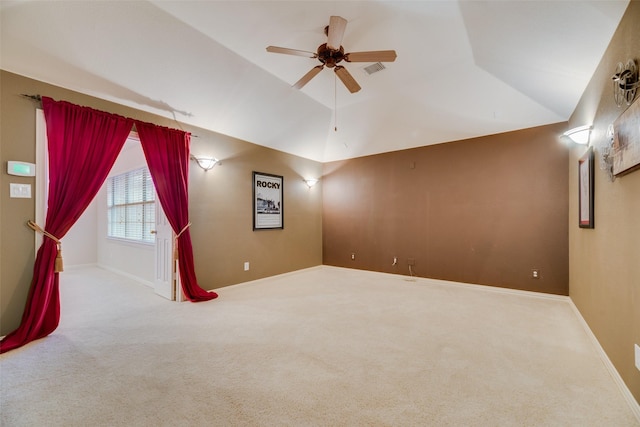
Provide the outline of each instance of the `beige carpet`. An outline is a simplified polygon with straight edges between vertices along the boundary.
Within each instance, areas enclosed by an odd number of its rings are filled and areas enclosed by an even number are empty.
[[[326,267],[321,267],[223,289],[218,300],[202,303],[172,303],[154,295],[149,288],[100,269],[66,271],[62,279],[62,320],[59,329],[51,336],[0,357],[2,426],[467,426],[635,426],[639,424],[566,299],[505,292],[419,279],[412,283],[400,276]]]

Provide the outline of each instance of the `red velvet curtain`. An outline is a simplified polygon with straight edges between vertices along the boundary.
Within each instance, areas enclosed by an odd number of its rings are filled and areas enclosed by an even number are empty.
[[[64,236],[85,210],[97,193],[105,180],[132,128],[133,120],[60,101],[55,101],[43,96],[42,101],[47,127],[49,163],[49,195],[45,231],[59,239]],[[60,313],[59,294],[59,274],[54,272],[57,244],[52,238],[44,237],[43,242],[37,253],[31,287],[20,326],[0,341],[0,354],[50,334],[58,327]]]
[[[182,288],[185,295],[190,301],[204,301],[213,299],[219,296],[214,292],[207,292],[198,285],[195,273],[192,245],[189,227],[188,204],[188,179],[190,152],[190,134],[185,132],[136,121],[136,127],[159,200],[170,224],[177,236],[178,256],[178,263]]]

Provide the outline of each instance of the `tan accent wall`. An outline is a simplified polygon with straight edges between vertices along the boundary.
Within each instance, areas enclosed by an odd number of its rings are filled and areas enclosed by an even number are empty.
[[[455,281],[567,295],[568,291],[567,169],[568,149],[558,138],[566,123],[490,136],[330,163],[324,165],[323,263],[331,265]],[[532,278],[532,269],[539,269],[539,279]],[[414,260],[411,273],[409,269],[409,259]],[[394,256],[399,260],[396,266],[392,265]]]
[[[569,167],[569,251],[570,255],[569,268],[570,296],[637,401],[640,401],[640,372],[634,366],[634,344],[640,345],[640,171],[635,171],[611,182],[605,172],[599,169],[599,146],[605,142],[607,128],[628,106],[616,107],[613,96],[611,77],[615,71],[617,63],[634,59],[640,65],[640,3],[632,0],[604,56],[569,122],[570,127],[594,123],[590,143],[596,147],[594,229],[580,229],[577,224],[578,177],[577,160],[585,151],[585,147],[576,147],[571,151]],[[636,95],[636,102],[640,102],[640,95]]]
[[[196,272],[200,285],[207,290],[318,265],[322,262],[321,238],[322,232],[322,183],[309,190],[302,178],[320,177],[322,170],[321,163],[301,158],[197,128],[181,125],[186,130],[198,136],[192,139],[191,153],[215,155],[223,164],[206,173],[192,162],[190,169],[190,217]],[[175,121],[2,71],[0,75],[0,132],[1,144],[0,159],[2,163],[0,194],[0,336],[10,332],[19,325],[30,285],[35,254],[33,233],[25,224],[27,220],[35,218],[35,199],[9,199],[9,182],[29,183],[35,186],[35,178],[8,177],[6,167],[7,160],[35,161],[35,103],[19,94],[38,94],[170,127],[178,127]],[[284,230],[252,231],[252,174],[253,170],[284,176]],[[245,261],[250,262],[250,270],[245,272],[243,266]]]

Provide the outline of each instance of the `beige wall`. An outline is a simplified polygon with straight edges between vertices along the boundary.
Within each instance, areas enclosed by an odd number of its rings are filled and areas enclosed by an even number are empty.
[[[322,164],[230,138],[220,138],[214,141],[201,136],[192,141],[192,152],[197,155],[212,155],[220,159],[222,164],[207,172],[197,167],[191,169],[190,210],[197,276],[203,288],[209,289],[255,279],[322,264],[322,182],[310,189],[302,178],[320,178],[322,171]],[[284,176],[284,230],[263,230],[253,231],[252,200],[252,171]],[[250,262],[250,271],[243,271],[244,262]]]
[[[607,128],[628,106],[617,107],[613,99],[611,78],[618,62],[626,62],[630,58],[640,63],[640,34],[638,27],[640,20],[640,2],[631,2],[625,15],[612,41],[570,121],[571,126],[593,123],[594,129],[591,138],[591,144],[596,146],[594,229],[580,229],[577,224],[578,213],[577,208],[577,160],[585,151],[585,147],[576,147],[570,155],[569,212],[570,296],[636,399],[640,402],[640,372],[634,367],[634,344],[640,345],[640,171],[635,171],[612,182],[598,166],[599,158],[597,146],[605,142]],[[636,96],[636,102],[640,102],[640,96]]]
[[[322,262],[321,242],[322,228],[322,214],[321,183],[309,190],[302,177],[320,177],[322,170],[321,164],[211,132],[182,125],[184,129],[198,136],[192,139],[192,153],[197,154],[211,154],[221,159],[223,164],[206,173],[192,163],[190,170],[190,216],[197,278],[203,288],[210,289],[318,265]],[[28,183],[35,185],[35,178],[8,177],[5,164],[9,160],[35,161],[35,104],[19,94],[39,94],[170,127],[178,127],[174,121],[2,71],[0,75],[0,158],[2,165],[0,189],[0,336],[18,327],[31,282],[34,257],[34,235],[24,223],[35,216],[35,199],[9,199],[9,182]],[[254,170],[284,176],[284,230],[252,231],[252,174]],[[250,261],[250,271],[243,271],[244,261]]]

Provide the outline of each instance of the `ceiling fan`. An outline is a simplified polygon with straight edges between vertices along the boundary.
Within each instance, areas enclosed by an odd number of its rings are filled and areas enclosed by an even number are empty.
[[[350,92],[353,93],[358,92],[361,88],[354,78],[344,66],[338,65],[341,61],[352,62],[394,62],[397,56],[395,50],[370,51],[346,53],[341,45],[342,39],[346,28],[347,20],[339,16],[331,16],[329,25],[324,29],[327,36],[327,42],[319,46],[315,52],[272,46],[265,48],[268,52],[302,56],[320,60],[321,64],[314,67],[292,86],[300,90],[305,85],[325,67],[334,68],[335,73]]]

